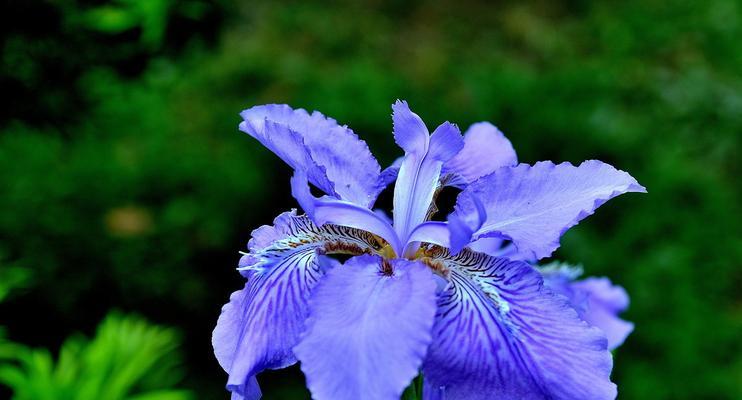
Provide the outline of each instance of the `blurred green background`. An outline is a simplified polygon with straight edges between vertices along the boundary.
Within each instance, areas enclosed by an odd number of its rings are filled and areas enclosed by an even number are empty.
[[[491,120],[509,136],[523,162],[601,159],[629,172],[650,190],[648,195],[627,195],[613,201],[566,235],[555,258],[584,264],[587,275],[606,275],[628,290],[633,303],[624,317],[636,323],[636,330],[616,353],[614,375],[621,399],[742,399],[742,253],[739,149],[742,130],[742,3],[734,0],[516,1],[440,1],[276,2],[215,0],[9,1],[0,10],[2,41],[0,88],[5,106],[0,108],[0,327],[0,398],[59,400],[66,399],[225,399],[225,376],[213,357],[209,338],[222,305],[243,280],[233,269],[252,230],[295,204],[288,191],[289,168],[237,128],[239,110],[256,104],[278,102],[320,111],[355,129],[385,166],[400,154],[391,137],[390,103],[402,97],[432,126],[448,119],[464,128],[475,121]],[[266,399],[308,399],[300,372],[296,368],[260,375]]]

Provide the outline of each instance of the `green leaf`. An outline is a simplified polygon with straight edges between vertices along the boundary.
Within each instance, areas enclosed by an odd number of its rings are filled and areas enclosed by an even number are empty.
[[[403,400],[422,400],[422,378],[423,380],[422,374],[419,374],[404,391],[401,398]]]
[[[137,317],[114,314],[109,315],[100,325],[96,335],[90,342],[80,337],[71,337],[63,344],[56,363],[47,349],[29,349],[0,339],[0,381],[11,389],[15,400],[52,400],[73,398],[79,400],[188,400],[193,398],[191,391],[172,389],[182,378],[181,359],[178,351],[180,339],[176,331],[152,325]]]

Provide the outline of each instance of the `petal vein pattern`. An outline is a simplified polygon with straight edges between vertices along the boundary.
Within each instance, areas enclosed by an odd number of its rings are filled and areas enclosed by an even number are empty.
[[[615,386],[609,379],[612,363],[605,336],[601,331],[580,320],[565,298],[555,294],[543,286],[543,281],[539,273],[527,263],[497,258],[465,250],[453,257],[446,249],[435,246],[429,249],[426,260],[449,278],[449,284],[439,297],[436,319],[433,329],[433,341],[423,368],[426,399],[468,400],[503,399],[613,399],[617,395]]]
[[[351,228],[328,225],[316,227],[307,216],[297,216],[293,210],[277,217],[272,227],[265,226],[256,230],[250,244],[250,252],[240,260],[241,270],[248,279],[245,288],[232,294],[230,301],[223,308],[212,337],[212,341],[217,359],[229,376],[227,388],[238,394],[255,374],[265,369],[282,368],[297,362],[292,350],[303,331],[307,312],[307,300],[313,288],[324,272],[320,257],[326,253],[364,254],[372,252],[377,245],[375,237],[369,233]]]

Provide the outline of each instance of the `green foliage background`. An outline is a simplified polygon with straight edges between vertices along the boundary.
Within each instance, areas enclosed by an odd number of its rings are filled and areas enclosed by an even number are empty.
[[[8,103],[0,110],[0,276],[24,285],[0,306],[0,322],[9,340],[58,352],[66,336],[80,331],[90,334],[111,308],[137,312],[158,323],[176,326],[184,340],[185,386],[202,398],[225,398],[222,387],[225,377],[211,354],[209,338],[221,306],[242,283],[234,267],[252,229],[269,222],[277,213],[296,206],[288,193],[288,168],[236,128],[239,110],[259,103],[278,102],[321,111],[348,125],[365,138],[383,163],[390,163],[399,153],[391,138],[390,103],[402,97],[431,125],[447,119],[464,127],[479,120],[491,120],[509,136],[523,162],[600,159],[632,173],[650,192],[614,200],[565,236],[556,258],[584,264],[587,275],[607,275],[630,292],[633,305],[625,315],[637,328],[616,354],[614,376],[622,399],[742,399],[742,252],[739,148],[742,120],[742,6],[738,0],[688,1],[415,1],[301,2],[165,0],[5,2],[2,14],[1,92]],[[261,378],[267,398],[290,399],[307,397],[299,371],[270,372]]]

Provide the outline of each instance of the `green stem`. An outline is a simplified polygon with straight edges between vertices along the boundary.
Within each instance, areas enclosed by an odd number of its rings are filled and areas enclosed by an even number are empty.
[[[421,400],[422,398],[423,379],[422,374],[418,374],[411,383],[405,390],[402,395],[401,400]]]

